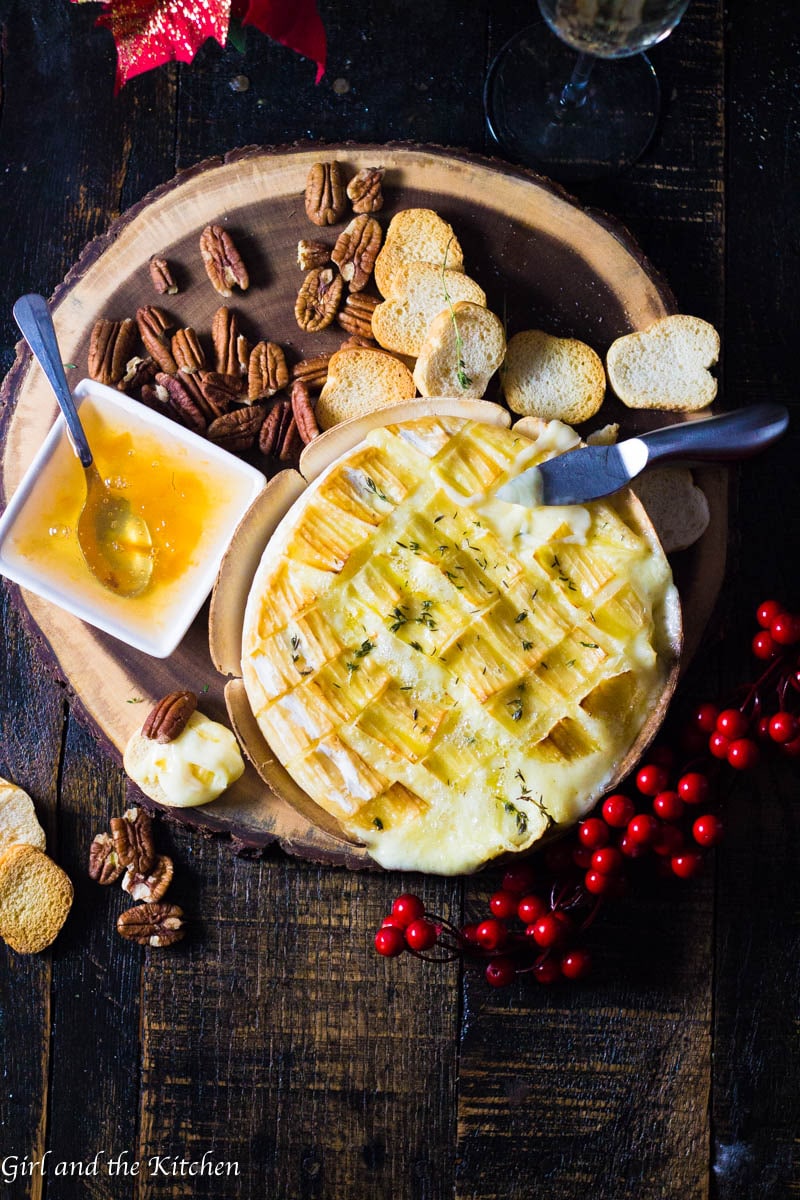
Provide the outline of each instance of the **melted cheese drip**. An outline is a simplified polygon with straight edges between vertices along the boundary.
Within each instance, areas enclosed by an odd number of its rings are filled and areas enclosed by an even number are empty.
[[[252,708],[271,747],[300,785],[385,867],[453,874],[472,870],[501,853],[529,848],[552,826],[573,823],[600,795],[644,723],[664,684],[673,634],[666,621],[674,603],[669,567],[662,553],[608,503],[525,510],[494,498],[495,489],[519,472],[578,443],[573,430],[551,421],[534,441],[506,430],[458,422],[443,437],[442,423],[431,418],[377,431],[314,482],[275,533],[253,583],[244,623],[243,677]],[[331,570],[310,599],[299,604],[276,596],[274,582],[288,565],[299,580],[318,551]],[[320,526],[320,515],[343,480],[353,493],[340,521]]]

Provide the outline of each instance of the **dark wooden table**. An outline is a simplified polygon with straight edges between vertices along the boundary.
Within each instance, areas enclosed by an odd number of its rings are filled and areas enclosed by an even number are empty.
[[[175,896],[197,919],[190,938],[173,952],[141,951],[112,932],[123,894],[101,894],[84,873],[90,837],[124,806],[124,779],[73,716],[60,688],[47,676],[5,585],[0,592],[4,660],[0,680],[0,773],[29,789],[47,828],[49,847],[75,881],[77,903],[53,951],[28,959],[0,950],[0,1161],[7,1155],[2,1195],[67,1200],[75,1197],[444,1198],[600,1197],[605,1200],[788,1198],[800,1194],[800,1169],[792,1157],[797,1131],[797,769],[773,763],[730,785],[726,842],[705,878],[684,888],[648,888],[607,912],[594,935],[597,973],[583,986],[491,990],[479,975],[375,957],[371,934],[396,893],[411,885],[441,914],[472,912],[492,887],[492,878],[448,881],[347,874],[271,854],[261,863],[236,859],[227,845],[161,825],[158,836],[177,862]],[[330,42],[328,75],[316,89],[311,65],[254,33],[244,56],[208,44],[191,68],[169,67],[139,78],[112,100],[113,57],[109,36],[92,28],[96,9],[47,0],[2,2],[0,157],[2,164],[2,367],[9,368],[16,339],[10,304],[24,290],[52,292],[89,238],[176,170],[240,144],[284,144],[296,139],[433,142],[489,151],[480,97],[487,64],[509,35],[532,19],[531,5],[510,0],[433,0],[362,5],[322,0]],[[665,89],[663,124],[647,157],[623,178],[576,189],[582,200],[620,216],[671,283],[682,308],[715,322],[723,337],[722,387],[728,407],[766,398],[795,402],[799,314],[800,22],[794,2],[694,0],[682,24],[652,55]],[[682,689],[685,698],[716,696],[746,675],[754,604],[769,594],[800,605],[798,442],[793,432],[778,448],[742,469],[732,496],[728,579],[702,651]],[[205,1152],[216,1162],[239,1164],[236,1178],[152,1176],[152,1161],[200,1161]],[[102,1166],[94,1179],[55,1176],[56,1163],[90,1164],[97,1155]],[[142,1163],[140,1175],[109,1177],[105,1163],[116,1156]],[[49,1151],[45,1172],[11,1178],[14,1160],[40,1160]],[[231,90],[237,75],[249,78],[249,91]]]

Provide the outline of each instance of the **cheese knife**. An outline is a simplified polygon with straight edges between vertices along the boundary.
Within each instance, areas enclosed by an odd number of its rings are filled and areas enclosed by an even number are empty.
[[[612,445],[588,446],[569,451],[525,470],[501,486],[495,494],[498,499],[527,506],[580,504],[607,496],[630,484],[647,467],[663,464],[731,461],[748,457],[774,443],[787,429],[789,417],[785,407],[770,401],[713,417],[673,424]]]

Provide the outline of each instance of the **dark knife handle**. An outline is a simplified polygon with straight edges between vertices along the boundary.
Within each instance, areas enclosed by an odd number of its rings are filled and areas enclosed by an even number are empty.
[[[777,403],[765,402],[711,418],[674,424],[642,435],[637,439],[646,445],[648,452],[647,466],[664,461],[725,461],[745,458],[767,447],[783,435],[788,426],[789,414],[785,407]]]

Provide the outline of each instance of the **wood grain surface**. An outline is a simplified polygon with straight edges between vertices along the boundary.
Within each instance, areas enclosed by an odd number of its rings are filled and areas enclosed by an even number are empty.
[[[549,990],[532,985],[495,993],[473,974],[374,957],[371,932],[397,892],[413,886],[435,910],[458,919],[476,913],[494,883],[357,875],[296,862],[275,850],[254,864],[199,834],[158,823],[158,843],[176,859],[175,897],[192,916],[190,935],[175,951],[139,950],[113,934],[123,893],[98,889],[82,873],[91,836],[126,803],[123,775],[75,718],[67,696],[41,671],[38,648],[3,586],[0,598],[4,658],[0,683],[0,771],[30,790],[47,831],[49,849],[76,881],[76,906],[53,950],[33,960],[0,952],[0,1155],[87,1163],[100,1151],[145,1161],[152,1155],[236,1161],[241,1172],[229,1188],[207,1178],[22,1176],[1,1186],[12,1200],[194,1196],[414,1200],[601,1196],[606,1200],[782,1200],[800,1193],[797,1161],[797,773],[784,763],[735,780],[726,799],[728,834],[712,871],[696,884],[666,889],[653,884],[607,912],[595,929],[596,975],[585,985]],[[2,366],[13,360],[12,298],[26,290],[52,292],[87,241],[174,171],[241,144],[410,138],[486,151],[480,91],[490,57],[532,13],[514,0],[429,0],[362,7],[320,0],[331,43],[328,76],[314,89],[312,65],[252,33],[244,57],[208,44],[191,68],[172,67],[137,79],[112,101],[113,60],[107,33],[94,29],[95,7],[12,0],[0,7],[3,296],[0,318]],[[653,263],[667,274],[681,307],[718,323],[724,339],[723,389],[728,406],[768,397],[794,403],[800,233],[797,70],[800,44],[795,5],[694,0],[674,35],[652,53],[666,99],[661,128],[646,158],[623,177],[581,188],[580,200],[624,219]],[[750,669],[751,609],[768,593],[799,604],[797,434],[740,471],[732,513],[728,576],[711,630],[682,689],[685,703],[730,691]],[[241,73],[250,80],[246,93],[228,86]]]

